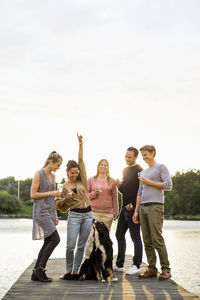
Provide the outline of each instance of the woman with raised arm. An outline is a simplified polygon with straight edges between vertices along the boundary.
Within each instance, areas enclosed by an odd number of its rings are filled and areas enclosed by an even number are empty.
[[[83,257],[86,243],[90,233],[93,219],[90,201],[88,191],[87,182],[87,178],[84,161],[83,160],[83,137],[77,134],[79,145],[78,163],[73,160],[68,161],[66,170],[68,178],[67,182],[63,186],[62,199],[57,201],[57,208],[62,212],[70,211],[67,223],[67,235],[66,258],[66,274],[60,278],[65,279],[65,275],[70,273],[77,274],[79,270]],[[76,254],[74,256],[74,251],[77,243]]]
[[[95,176],[88,179],[88,188],[90,196],[91,204],[94,218],[98,221],[103,223],[107,226],[108,230],[110,230],[113,220],[118,214],[118,203],[117,190],[114,179],[111,178],[109,172],[109,162],[105,159],[101,159],[97,166],[97,173]]]
[[[39,253],[32,275],[31,280],[35,281],[50,282],[53,280],[45,275],[45,270],[46,264],[51,254],[60,241],[60,238],[56,229],[56,225],[58,224],[58,220],[56,212],[56,205],[53,197],[59,197],[61,193],[56,191],[55,176],[52,172],[54,172],[59,169],[62,163],[62,157],[54,150],[48,157],[42,169],[39,170],[34,176],[31,187],[31,197],[33,200],[33,239],[44,239],[44,243]]]

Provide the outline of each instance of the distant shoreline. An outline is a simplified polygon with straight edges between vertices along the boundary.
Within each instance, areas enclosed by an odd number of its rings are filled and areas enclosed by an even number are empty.
[[[32,217],[27,215],[0,215],[0,219],[20,219],[21,218],[32,219]]]
[[[164,220],[174,220],[185,221],[189,220],[187,221],[200,221],[200,216],[199,214],[197,215],[182,215],[168,216],[169,215],[164,216]]]
[[[188,221],[200,221],[200,215],[191,215],[187,216],[183,215],[177,215],[173,217],[169,216],[165,216],[164,219],[165,220],[171,220]],[[14,214],[10,215],[6,214],[0,214],[0,219],[32,219],[32,216],[28,215],[19,214],[15,215]],[[65,216],[58,216],[59,220],[65,220],[68,218]]]
[[[0,219],[32,219],[32,216],[26,215],[12,215],[4,214],[0,214]],[[67,220],[67,217],[65,216],[58,216],[59,220]]]

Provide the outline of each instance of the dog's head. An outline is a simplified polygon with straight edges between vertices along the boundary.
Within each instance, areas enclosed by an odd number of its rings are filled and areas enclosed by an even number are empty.
[[[93,221],[93,225],[97,230],[100,235],[105,235],[103,236],[108,235],[109,235],[109,232],[107,226],[102,222],[96,221],[94,218]]]

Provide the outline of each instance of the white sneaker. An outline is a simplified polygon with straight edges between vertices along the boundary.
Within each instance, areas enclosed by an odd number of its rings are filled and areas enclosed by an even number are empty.
[[[115,264],[114,266],[113,264],[113,271],[122,272],[124,271],[124,268],[123,267],[119,267]]]
[[[134,275],[139,273],[139,270],[136,265],[132,265],[129,269],[130,270],[126,271],[126,275]]]

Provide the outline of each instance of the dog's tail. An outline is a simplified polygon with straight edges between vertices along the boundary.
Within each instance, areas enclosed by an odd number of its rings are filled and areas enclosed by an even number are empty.
[[[80,276],[79,274],[73,274],[67,273],[61,278],[64,280],[79,280]]]

